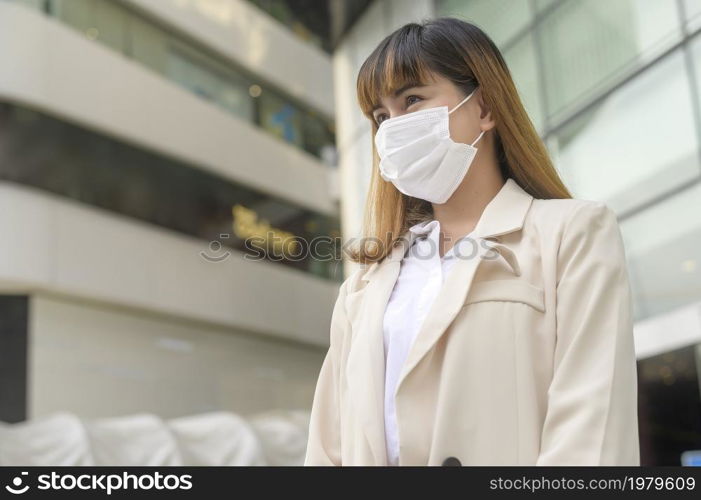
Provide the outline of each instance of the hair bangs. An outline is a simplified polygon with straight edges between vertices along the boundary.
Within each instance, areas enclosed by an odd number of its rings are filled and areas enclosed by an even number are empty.
[[[410,29],[400,31],[385,39],[365,61],[359,71],[357,82],[357,96],[359,105],[364,115],[374,122],[373,112],[376,108],[381,106],[380,98],[393,95],[397,90],[409,85],[427,85],[430,80],[430,69],[426,63],[417,31]]]

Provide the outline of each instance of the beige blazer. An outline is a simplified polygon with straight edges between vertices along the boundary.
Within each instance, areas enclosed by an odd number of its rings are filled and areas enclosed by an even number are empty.
[[[461,246],[460,254],[418,332],[400,376],[395,396],[400,445],[399,465],[442,465],[446,459],[464,465],[639,465],[636,358],[634,352],[631,295],[621,234],[614,212],[602,202],[573,199],[536,200],[510,178],[485,209],[475,229],[475,246]],[[357,269],[341,285],[331,318],[330,345],[320,370],[313,401],[305,465],[387,465],[383,413],[384,363],[382,323],[384,311],[399,271],[402,257],[415,236],[409,231],[384,260]]]

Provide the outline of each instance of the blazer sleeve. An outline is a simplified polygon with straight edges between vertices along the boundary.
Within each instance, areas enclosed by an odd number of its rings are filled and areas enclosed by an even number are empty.
[[[338,295],[332,313],[330,329],[329,346],[321,367],[315,390],[310,417],[309,431],[304,465],[330,465],[341,466],[341,445],[339,393],[340,350],[344,335],[349,328],[349,322],[346,314],[345,303],[346,291],[352,276],[340,286]]]
[[[547,407],[541,438],[541,446],[536,465],[640,465],[637,407],[637,369],[633,337],[632,294],[629,282],[623,242],[615,213],[602,202],[588,201],[575,209],[563,232],[557,259],[556,314],[556,336],[553,373],[547,396]]]

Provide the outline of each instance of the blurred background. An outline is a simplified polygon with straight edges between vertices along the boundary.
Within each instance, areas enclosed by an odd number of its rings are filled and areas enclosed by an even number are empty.
[[[502,51],[529,114],[575,197],[604,201],[617,212],[624,237],[635,300],[641,451],[643,465],[693,465],[701,446],[701,0],[41,0],[0,0],[0,445],[0,465],[300,464],[303,458],[309,412],[318,373],[328,345],[328,326],[339,285],[352,269],[333,244],[328,244],[330,259],[278,258],[279,242],[358,236],[371,166],[371,128],[356,103],[355,80],[360,65],[383,37],[407,22],[445,15],[460,17],[485,29]],[[244,245],[244,239],[258,235],[266,246],[263,255]]]

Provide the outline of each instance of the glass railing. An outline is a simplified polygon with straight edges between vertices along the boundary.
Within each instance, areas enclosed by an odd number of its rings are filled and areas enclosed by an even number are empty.
[[[170,30],[116,0],[0,0],[26,5],[43,12],[80,32],[87,38],[101,43],[155,71],[171,81],[243,120],[259,127],[283,141],[322,159],[334,149],[335,137],[333,120],[281,91],[266,84],[261,79],[196,42]]]

